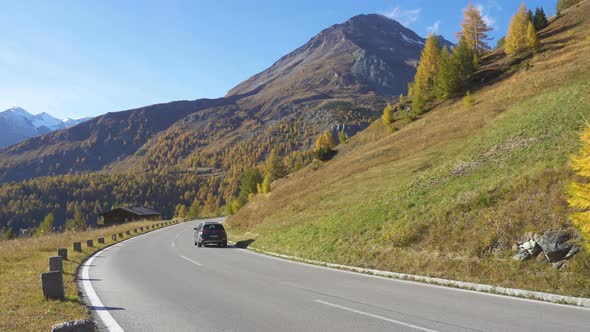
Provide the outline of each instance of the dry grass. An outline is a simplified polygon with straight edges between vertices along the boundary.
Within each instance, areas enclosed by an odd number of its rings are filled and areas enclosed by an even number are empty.
[[[577,149],[577,131],[590,115],[590,42],[586,36],[589,29],[590,0],[574,10],[568,10],[541,32],[543,47],[538,54],[515,61],[500,54],[492,54],[485,65],[486,70],[499,73],[495,80],[472,91],[473,107],[465,108],[461,99],[443,102],[417,120],[400,126],[399,130],[390,135],[379,120],[353,138],[349,144],[342,147],[335,159],[318,167],[309,167],[273,184],[273,191],[268,195],[259,195],[228,221],[238,238],[256,237],[255,246],[302,257],[384,269],[576,295],[590,296],[586,256],[579,256],[563,271],[554,271],[549,264],[536,262],[520,264],[510,261],[510,246],[525,232],[569,227],[563,187],[571,178],[567,163],[568,155]]]
[[[53,324],[72,320],[90,318],[90,314],[84,303],[80,301],[79,292],[75,280],[77,268],[83,260],[97,250],[114,243],[111,239],[111,235],[116,233],[130,231],[132,236],[136,235],[132,230],[143,226],[145,231],[136,234],[149,232],[146,228],[160,222],[144,221],[101,229],[77,232],[70,232],[54,234],[33,238],[20,238],[0,242],[0,331],[49,331]],[[63,261],[64,273],[64,282],[66,299],[62,301],[54,300],[46,300],[42,295],[40,274],[48,271],[48,257],[57,255],[57,247],[68,247],[68,261]],[[83,252],[73,252],[72,243],[78,241],[82,242]],[[94,248],[86,248],[86,240],[94,240]],[[96,242],[98,237],[104,237],[106,244],[100,244]]]

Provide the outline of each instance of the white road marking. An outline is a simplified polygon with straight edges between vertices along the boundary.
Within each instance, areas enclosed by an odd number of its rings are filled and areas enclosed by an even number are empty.
[[[435,330],[430,329],[399,321],[385,317],[369,313],[346,307],[331,303],[319,300],[315,300],[315,302],[321,303],[325,305],[337,308],[351,312],[382,320],[392,323],[415,329],[422,331],[429,332],[438,332]]]
[[[409,284],[426,287],[432,287],[452,291],[469,293],[475,296],[495,297],[513,301],[529,302],[541,305],[545,305],[556,306],[564,308],[580,310],[590,311],[590,307],[584,307],[571,304],[565,304],[543,301],[544,300],[531,299],[502,294],[498,294],[454,287],[432,284],[415,280],[411,280],[399,279],[394,277],[390,277],[375,275],[354,271],[325,266],[274,256],[270,254],[259,253],[249,249],[245,249],[240,251],[242,252],[271,260],[276,260],[288,263],[300,265],[312,268],[321,269],[368,278],[387,280],[391,282]]]
[[[195,261],[191,259],[181,255],[180,257],[196,265],[201,266],[202,266],[202,264]]]
[[[106,249],[98,252],[91,257],[83,264],[82,269],[82,284],[87,297],[92,307],[100,308],[104,306],[94,290],[91,283],[89,273],[89,268],[92,264],[94,258],[99,256],[100,253],[109,249],[110,247]],[[95,310],[95,311],[101,319],[108,331],[115,332],[124,331],[121,327],[111,315],[108,310]]]

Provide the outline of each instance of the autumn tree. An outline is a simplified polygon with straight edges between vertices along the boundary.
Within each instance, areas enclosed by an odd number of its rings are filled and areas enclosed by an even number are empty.
[[[399,103],[400,107],[404,107],[403,106],[405,103],[405,98],[403,94],[400,94],[398,98],[398,105]]]
[[[179,204],[178,207],[176,215],[176,217],[182,220],[184,220],[187,216],[187,209],[185,204]]]
[[[533,23],[529,21],[527,29],[527,37],[526,35],[528,49],[533,53],[535,53],[539,50],[540,46],[540,41]]]
[[[486,42],[492,39],[487,34],[493,29],[487,26],[478,8],[474,6],[471,1],[470,1],[463,14],[463,21],[461,24],[462,29],[458,34],[459,36],[464,38],[469,48],[477,58],[478,58],[484,53],[490,50],[490,46]]]
[[[579,228],[581,234],[586,241],[585,246],[590,251],[590,125],[587,125],[585,130],[580,137],[582,146],[578,154],[571,157],[571,163],[573,168],[580,180],[573,182],[568,186],[568,192],[569,198],[567,203],[577,211],[571,215],[571,219],[574,225]]]
[[[264,194],[270,193],[271,189],[271,185],[272,179],[271,181],[270,175],[266,175],[263,180],[260,186],[260,192]]]
[[[433,93],[432,88],[433,88],[437,72],[438,60],[440,53],[440,47],[438,38],[434,34],[430,34],[427,39],[423,50],[422,51],[414,80],[410,85],[409,94],[412,99],[412,110],[414,114],[419,114],[423,113],[425,104],[431,97]]]
[[[512,17],[505,40],[505,44],[504,48],[506,54],[510,56],[518,53],[523,50],[527,49],[528,46],[527,41],[527,32],[529,21],[529,16],[524,2],[519,8],[516,14]]]
[[[284,176],[285,171],[283,166],[283,162],[278,153],[278,150],[275,148],[271,150],[271,151],[266,161],[265,166],[265,174],[269,174],[273,181],[278,179]]]
[[[331,159],[334,156],[335,152],[334,148],[338,145],[331,131],[327,131],[322,134],[318,138],[315,143],[314,150],[314,156],[318,159],[323,161]]]
[[[394,122],[394,107],[390,104],[388,103],[386,107],[384,108],[382,117],[383,123],[387,126]]]
[[[37,228],[35,232],[35,236],[40,236],[48,234],[52,232],[55,219],[53,213],[49,213]]]
[[[505,37],[503,37],[505,36],[501,37],[497,40],[496,47],[495,47],[496,49],[503,48],[505,45]]]
[[[344,129],[340,131],[339,132],[339,139],[340,143],[344,144],[348,144],[348,138],[344,130]]]
[[[217,209],[217,202],[214,195],[211,192],[207,194],[207,198],[205,202],[204,209],[204,213],[205,211],[208,215],[212,215],[214,214],[216,209]]]
[[[199,217],[200,215],[200,205],[199,201],[195,198],[192,203],[189,209],[188,216],[191,219],[195,219]]]

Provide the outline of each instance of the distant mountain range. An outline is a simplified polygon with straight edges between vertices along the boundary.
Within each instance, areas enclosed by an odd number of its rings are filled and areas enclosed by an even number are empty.
[[[45,134],[54,131],[69,128],[92,118],[70,119],[72,118],[60,119],[56,118],[44,112],[36,115],[34,115],[22,108],[16,106],[0,113],[0,147],[9,146],[25,140],[29,138]]]

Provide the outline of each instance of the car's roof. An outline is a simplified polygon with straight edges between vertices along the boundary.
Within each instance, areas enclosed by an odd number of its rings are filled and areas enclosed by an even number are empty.
[[[207,221],[209,222],[200,222],[203,224],[220,224],[220,225],[223,223],[217,222]]]

